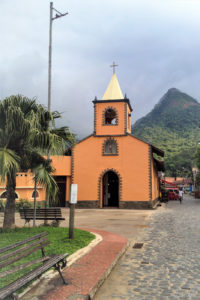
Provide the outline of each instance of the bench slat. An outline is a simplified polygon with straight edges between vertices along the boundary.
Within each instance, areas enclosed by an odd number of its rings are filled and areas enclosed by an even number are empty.
[[[39,244],[43,244],[41,243],[48,241],[48,236],[46,236],[42,238],[37,240],[37,241],[22,247],[13,252],[11,252],[5,255],[1,256],[0,257],[0,262],[1,262],[9,258],[10,257],[16,256],[17,254],[22,252],[23,251],[30,249]],[[25,254],[24,258],[26,256]]]
[[[66,219],[62,217],[62,215],[61,208],[40,208],[36,209],[36,217],[35,215],[36,220],[52,220],[61,221]],[[34,219],[34,209],[32,208],[25,208],[19,210],[21,219],[25,219],[28,222],[30,222],[30,220]]]
[[[54,217],[54,218],[58,217],[62,217],[62,215],[60,214],[46,214],[36,213],[36,217],[39,216],[50,217]],[[21,216],[25,217],[32,217],[35,215],[33,214],[25,214],[23,215],[20,216],[23,217]]]
[[[49,216],[47,215],[56,216],[62,216],[62,214],[60,213],[56,213],[52,212],[48,213],[42,212],[37,212],[36,210],[36,214],[41,215],[45,215]],[[27,212],[20,215],[26,216],[31,215],[31,216],[35,214],[32,212]]]
[[[64,259],[68,256],[67,252],[66,254],[64,254],[56,256],[49,260],[43,265],[32,271],[26,275],[20,278],[12,283],[1,289],[0,290],[0,299],[4,299],[6,297],[10,295],[17,290],[22,287],[26,284],[40,275],[44,272],[46,271],[57,264],[59,262]]]
[[[51,215],[55,216],[53,215],[57,216],[61,216],[63,214],[59,213],[56,213],[52,212],[48,213],[42,212],[37,212],[37,211],[35,212],[39,215]],[[26,216],[30,215],[34,215],[34,213],[32,212],[27,212],[22,214],[20,214]]]
[[[36,247],[31,249],[31,250],[24,252],[20,255],[16,257],[6,261],[7,262],[0,263],[0,268],[2,268],[19,260],[22,258],[27,256],[42,248],[43,247],[44,247],[50,244],[50,243],[51,242],[47,241]]]
[[[54,213],[52,212],[57,213],[61,213],[61,210],[49,210],[48,208],[46,209],[41,209],[43,210],[39,209],[35,209],[39,212],[45,212]],[[19,211],[23,212],[32,212],[35,210],[33,209],[24,209]]]
[[[5,247],[0,249],[0,253],[3,253],[7,251],[15,248],[26,243],[30,241],[32,241],[39,238],[47,235],[48,233],[46,232],[42,232],[44,233],[41,233],[37,235],[34,236],[22,241],[16,242],[16,243]]]
[[[43,218],[41,217],[48,218],[54,218],[52,219],[62,218],[63,219],[62,215],[48,215],[36,214],[36,219],[38,217]],[[22,218],[25,219],[23,218],[29,219],[27,218],[32,218],[35,216],[33,215],[27,215],[25,216],[21,216],[21,218]]]
[[[46,208],[40,209],[36,208],[37,211],[44,211],[53,212],[51,211],[55,212],[53,211],[57,212],[61,212],[61,209],[56,209]],[[30,211],[28,212],[33,211],[35,210],[32,208],[24,208],[19,210],[22,212],[25,211]]]
[[[39,220],[50,220],[48,221],[56,220],[60,221],[58,220],[63,221],[66,219],[62,218],[55,218],[51,219],[53,218],[38,217],[37,219],[37,217],[34,219]],[[22,218],[22,220],[33,220],[33,218]]]
[[[52,209],[48,208],[44,209],[37,209],[39,208],[35,209],[39,212],[52,212],[61,213],[61,209]],[[33,209],[23,208],[25,209],[20,209],[20,212],[31,212],[35,210]]]
[[[2,278],[8,275],[16,272],[17,271],[21,270],[30,266],[34,264],[36,264],[42,262],[43,262],[50,259],[52,257],[50,256],[44,256],[46,257],[42,257],[33,261],[28,262],[12,268],[13,269],[7,270],[5,271],[0,273],[0,278]]]

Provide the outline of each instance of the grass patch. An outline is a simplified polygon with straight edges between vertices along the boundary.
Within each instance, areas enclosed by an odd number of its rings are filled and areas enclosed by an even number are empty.
[[[51,244],[45,247],[45,255],[68,253],[70,255],[79,249],[84,247],[88,245],[95,237],[94,235],[86,231],[75,229],[74,234],[74,240],[70,240],[68,237],[68,228],[57,227],[43,226],[32,228],[25,227],[21,228],[9,229],[0,229],[0,248],[10,245],[19,241],[24,240],[30,237],[45,231],[48,232],[48,237]],[[5,277],[0,279],[0,288],[1,288],[25,274],[37,266],[27,268]],[[17,262],[11,265],[15,266],[25,262],[34,260],[41,257],[41,250],[39,250],[25,258],[21,259],[20,262]],[[1,269],[2,272],[8,269],[8,267]]]

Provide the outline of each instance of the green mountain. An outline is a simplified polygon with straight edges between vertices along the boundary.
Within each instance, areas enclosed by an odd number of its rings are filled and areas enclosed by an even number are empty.
[[[175,88],[170,88],[155,106],[153,110],[144,117],[138,120],[132,127],[132,133],[133,135],[149,142],[165,151],[165,161],[166,175],[171,176],[184,176],[191,171],[192,162],[197,145],[200,140],[200,130],[199,126],[200,122],[200,104],[193,98]]]

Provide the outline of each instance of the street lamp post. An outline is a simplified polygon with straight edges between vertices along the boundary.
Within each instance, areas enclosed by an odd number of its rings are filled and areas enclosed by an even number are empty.
[[[52,66],[52,25],[54,20],[62,17],[67,15],[68,13],[69,12],[63,13],[62,13],[57,10],[53,7],[53,2],[50,2],[50,15],[49,32],[49,52],[48,69],[48,110],[50,113],[51,109],[51,84],[52,76],[51,72]],[[46,208],[48,205],[48,198],[46,194],[45,205]],[[50,155],[48,150],[47,157],[49,159],[50,159]],[[55,12],[55,16],[53,16],[53,12]],[[50,124],[49,125],[50,127]]]

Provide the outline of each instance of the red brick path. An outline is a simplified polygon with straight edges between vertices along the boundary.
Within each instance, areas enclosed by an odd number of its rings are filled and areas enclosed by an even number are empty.
[[[88,253],[75,262],[75,263],[68,268],[63,271],[64,278],[70,283],[68,286],[64,285],[59,285],[52,291],[45,295],[44,299],[48,300],[81,299],[79,300],[87,299],[90,294],[94,294],[95,287],[101,282],[105,275],[112,267],[116,261],[123,252],[128,244],[128,240],[122,236],[112,233],[104,231],[98,230],[88,229],[89,231],[100,234],[102,236],[103,240]]]

